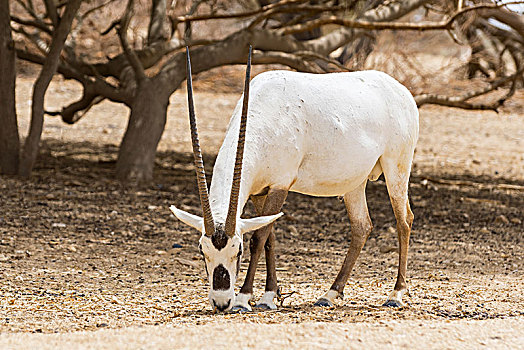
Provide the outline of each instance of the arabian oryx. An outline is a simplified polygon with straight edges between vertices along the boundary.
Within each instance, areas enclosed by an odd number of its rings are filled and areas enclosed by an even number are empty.
[[[214,310],[250,311],[255,272],[260,255],[265,250],[267,273],[265,291],[257,306],[261,308],[276,309],[274,298],[279,295],[275,264],[275,237],[271,224],[282,215],[280,211],[289,191],[316,196],[343,196],[351,224],[351,242],[341,269],[330,289],[314,304],[320,306],[332,306],[335,298],[341,296],[349,275],[372,229],[366,201],[365,189],[368,179],[374,181],[383,173],[396,219],[399,243],[399,264],[396,284],[385,305],[390,306],[402,306],[402,297],[407,289],[406,278],[408,246],[413,217],[408,200],[408,184],[415,146],[418,138],[418,110],[412,95],[405,87],[385,73],[374,71],[322,74],[310,74],[287,71],[271,71],[260,74],[250,82],[251,49],[250,47],[243,96],[235,108],[215,163],[209,195],[201,155],[194,112],[190,57],[187,49],[187,84],[189,113],[194,154],[203,218],[178,209],[174,205],[170,207],[176,217],[202,233],[199,247],[204,259],[210,285],[209,299]],[[243,251],[243,234],[254,230],[250,244],[250,262],[244,283],[236,297],[234,290]],[[249,198],[254,203],[258,217],[245,219],[240,216]]]

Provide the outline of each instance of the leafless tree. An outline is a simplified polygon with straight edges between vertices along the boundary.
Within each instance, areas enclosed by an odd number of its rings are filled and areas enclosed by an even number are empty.
[[[42,65],[40,73],[33,87],[31,122],[29,134],[26,138],[20,160],[19,175],[26,177],[30,175],[36,159],[43,127],[44,109],[44,98],[48,87],[57,69],[61,52],[65,42],[70,32],[72,23],[79,8],[82,0],[69,0],[65,6],[64,14],[60,17],[57,11],[54,0],[45,0],[47,16],[52,20],[52,37],[50,46]]]
[[[332,71],[360,69],[367,56],[374,50],[375,36],[379,30],[413,31],[448,31],[456,41],[464,40],[472,46],[479,42],[477,35],[485,35],[493,42],[499,56],[509,54],[516,68],[512,74],[506,74],[500,62],[488,67],[478,59],[479,66],[488,68],[487,86],[474,91],[468,91],[462,96],[446,96],[427,93],[416,96],[419,105],[433,103],[462,108],[496,109],[515,92],[518,81],[522,76],[524,39],[522,18],[493,1],[474,1],[459,9],[457,1],[405,0],[311,0],[251,1],[201,0],[176,2],[174,9],[166,0],[152,0],[148,5],[148,24],[142,39],[136,35],[130,40],[133,16],[138,17],[134,0],[93,1],[78,14],[76,31],[94,13],[102,12],[104,7],[113,5],[120,10],[121,16],[111,21],[106,30],[96,33],[96,25],[86,29],[100,41],[110,41],[117,37],[121,50],[117,55],[102,61],[93,59],[88,50],[83,52],[74,45],[74,37],[65,47],[57,69],[64,77],[79,81],[83,87],[83,98],[58,111],[47,111],[52,114],[60,114],[66,123],[75,123],[95,104],[105,99],[124,104],[130,108],[129,122],[119,152],[116,168],[117,177],[126,181],[149,181],[152,177],[156,148],[165,127],[169,96],[180,87],[185,78],[185,54],[182,49],[187,45],[191,47],[194,74],[225,65],[245,63],[248,44],[252,44],[254,49],[253,64],[281,64],[300,71],[320,73]],[[18,32],[33,44],[30,48],[17,47],[18,58],[44,65],[49,54],[38,49],[42,37],[49,37],[53,32],[54,15],[37,15],[31,6],[32,0],[17,0],[26,11],[24,17],[12,16]],[[469,100],[501,87],[507,88],[507,94],[496,102],[480,103]],[[438,19],[421,22],[398,21],[416,10],[422,10]],[[215,23],[226,23],[228,30],[199,33]],[[491,22],[492,17],[510,27],[502,30]],[[481,45],[473,50],[474,55],[484,53],[487,49]],[[33,35],[23,28],[31,28]],[[472,75],[478,74],[472,67]]]

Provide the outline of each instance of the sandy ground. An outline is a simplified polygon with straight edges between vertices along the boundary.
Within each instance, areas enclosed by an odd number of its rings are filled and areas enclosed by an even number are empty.
[[[522,92],[500,114],[430,107],[421,109],[421,132],[410,189],[415,216],[408,269],[409,307],[399,310],[380,307],[395,282],[397,261],[395,223],[383,181],[369,184],[367,193],[370,213],[375,227],[348,282],[343,299],[332,309],[320,309],[310,306],[331,284],[347,250],[349,225],[343,204],[335,198],[313,198],[291,193],[284,207],[285,216],[277,222],[277,272],[283,293],[294,292],[277,311],[234,315],[212,315],[206,298],[207,286],[197,247],[198,234],[172,218],[167,208],[172,203],[199,214],[191,154],[184,92],[176,92],[171,101],[167,129],[161,141],[153,185],[133,191],[113,180],[114,162],[126,122],[127,109],[106,102],[95,107],[79,122],[71,127],[54,118],[46,118],[43,147],[33,177],[28,181],[5,177],[0,179],[0,347],[15,348],[117,348],[227,347],[231,344],[246,347],[294,346],[304,348],[340,347],[479,348],[523,348],[524,298],[523,264],[524,176],[524,117],[521,113],[524,99]],[[209,174],[238,94],[196,93],[196,104],[206,165]],[[56,81],[51,88],[46,107],[52,111],[79,94],[70,82]],[[22,133],[27,133],[30,89],[28,79],[19,79],[17,102]],[[262,262],[255,283],[255,297],[261,296],[265,274]],[[239,280],[243,280],[249,256],[246,250]],[[245,215],[253,215],[253,208],[248,204]]]
[[[161,326],[135,327],[113,330],[102,330],[94,332],[80,332],[69,334],[27,334],[21,333],[0,335],[0,347],[6,348],[63,349],[207,349],[229,349],[233,348],[248,349],[256,348],[261,349],[361,349],[365,348],[378,349],[404,349],[408,348],[441,349],[464,349],[468,348],[487,349],[520,349],[524,342],[524,318],[502,320],[438,322],[402,321],[363,323],[309,323],[278,325],[245,323],[229,323],[225,325],[175,326]]]

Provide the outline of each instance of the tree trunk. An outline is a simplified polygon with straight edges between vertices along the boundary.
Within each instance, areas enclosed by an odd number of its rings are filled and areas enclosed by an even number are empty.
[[[58,27],[55,28],[50,48],[43,65],[40,74],[35,83],[33,89],[32,109],[30,131],[25,141],[20,163],[19,175],[26,177],[30,176],[32,170],[38,153],[41,136],[43,128],[44,106],[44,102],[45,94],[53,76],[57,69],[59,62],[61,52],[68,35],[71,29],[71,26],[82,0],[70,0],[67,4],[62,18],[60,19]]]
[[[19,154],[19,138],[15,102],[15,83],[16,79],[15,70],[15,56],[14,43],[11,35],[10,20],[9,1],[0,1],[0,126],[0,174],[16,174],[18,170]]]
[[[163,86],[153,79],[145,78],[137,87],[134,101],[132,105],[128,125],[120,147],[116,168],[116,177],[123,182],[134,184],[139,184],[152,180],[156,150],[165,126],[169,96],[166,92],[167,88]]]

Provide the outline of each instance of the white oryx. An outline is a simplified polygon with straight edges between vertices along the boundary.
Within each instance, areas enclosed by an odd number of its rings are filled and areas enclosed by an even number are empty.
[[[351,243],[342,267],[332,286],[314,305],[332,306],[335,298],[341,295],[354,264],[372,229],[366,201],[365,189],[368,179],[374,181],[383,173],[396,219],[399,243],[399,264],[396,284],[385,305],[390,306],[402,306],[402,296],[407,289],[406,272],[409,239],[413,217],[408,200],[408,184],[415,146],[418,138],[418,110],[412,95],[404,86],[385,73],[374,71],[348,73],[310,74],[287,71],[272,71],[260,74],[250,82],[251,47],[248,58],[244,93],[234,111],[223,143],[217,156],[209,196],[204,172],[194,113],[189,54],[187,50],[187,66],[188,102],[194,153],[203,218],[178,209],[173,206],[169,207],[178,219],[202,232],[200,249],[204,257],[210,285],[209,299],[214,310],[251,311],[250,303],[256,267],[261,253],[265,249],[267,273],[265,292],[257,306],[263,308],[276,309],[274,299],[279,294],[275,265],[273,222],[282,215],[280,211],[289,191],[316,196],[343,196],[351,224]],[[243,250],[243,233],[257,229],[250,241],[250,262],[244,284],[236,298],[234,290]],[[260,217],[245,219],[240,217],[246,202],[251,198]]]

